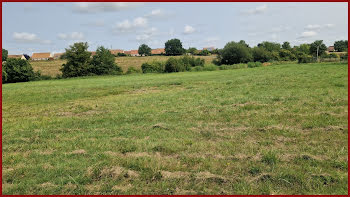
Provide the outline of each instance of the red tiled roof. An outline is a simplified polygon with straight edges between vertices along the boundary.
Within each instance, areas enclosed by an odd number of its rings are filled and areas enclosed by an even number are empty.
[[[153,49],[151,50],[151,54],[160,54],[165,53],[165,49],[163,48],[159,48],[157,49]]]
[[[124,53],[124,50],[118,49],[113,49],[115,50],[110,50],[111,54],[115,54],[115,55],[119,53]]]
[[[31,58],[34,59],[39,59],[50,58],[50,53],[48,52],[44,52],[46,53],[33,53]]]

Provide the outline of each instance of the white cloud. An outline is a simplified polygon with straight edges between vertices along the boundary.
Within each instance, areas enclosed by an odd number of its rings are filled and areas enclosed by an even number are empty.
[[[119,23],[118,22],[114,28],[117,32],[130,32],[136,28],[147,27],[148,22],[146,18],[142,17],[137,17],[139,18],[135,18],[131,23],[129,20],[125,20]]]
[[[53,43],[49,40],[44,40],[39,38],[36,34],[24,32],[18,33],[19,32],[14,32],[13,34],[13,38],[16,42],[23,43],[28,43],[45,44],[50,44]]]
[[[150,17],[159,17],[165,15],[165,14],[164,10],[160,9],[154,9],[156,10],[152,10],[151,13],[150,13],[145,16]]]
[[[95,27],[104,27],[105,26],[105,22],[102,20],[95,20],[97,21],[93,21],[82,24],[83,25]]]
[[[243,11],[243,13],[252,15],[256,14],[260,14],[265,12],[267,10],[267,6],[265,3],[264,5],[256,7],[255,8]]]
[[[191,34],[195,32],[196,31],[195,28],[189,25],[186,25],[184,28],[184,32],[182,33],[187,34]]]
[[[306,32],[302,32],[299,38],[306,38],[313,37],[317,35],[317,32],[313,31],[304,31]]]
[[[109,12],[115,12],[124,10],[136,7],[143,4],[144,3],[126,2],[80,2],[74,4],[73,10],[79,13],[90,13]]]
[[[84,38],[84,34],[80,32],[73,32],[71,33],[66,34],[64,33],[60,33],[56,36],[60,39],[63,40],[74,40],[72,41],[83,40]]]
[[[144,41],[148,40],[148,41],[152,39],[157,35],[159,34],[158,31],[158,29],[154,27],[147,29],[141,34],[136,36],[136,40],[139,41]]]
[[[319,31],[319,30],[327,28],[331,28],[335,26],[334,24],[325,24],[321,25],[317,24],[313,24],[313,25],[310,24],[305,27],[306,30],[310,30]]]

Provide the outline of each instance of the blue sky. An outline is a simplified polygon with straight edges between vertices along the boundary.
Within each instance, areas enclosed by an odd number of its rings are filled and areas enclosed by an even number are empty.
[[[109,48],[126,50],[137,49],[140,44],[145,43],[152,48],[163,48],[166,41],[172,38],[179,38],[185,48],[192,47],[200,48],[211,46],[221,48],[229,41],[245,40],[250,46],[254,46],[263,41],[283,42],[288,40],[293,46],[302,43],[309,43],[315,40],[322,39],[328,45],[332,45],[337,40],[348,39],[348,3],[342,3],[211,3],[122,3],[3,3],[2,39],[4,48],[8,50],[10,54],[17,54],[26,53],[30,55],[34,52],[63,52],[70,44],[80,41],[85,41],[89,43],[89,50],[93,51],[101,45]]]

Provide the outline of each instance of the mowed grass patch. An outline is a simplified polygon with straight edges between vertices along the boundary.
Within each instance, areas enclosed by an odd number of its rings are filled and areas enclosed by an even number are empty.
[[[348,154],[347,141],[348,137],[347,112],[347,64],[293,64],[222,71],[91,77],[10,84],[3,85],[3,177],[2,185],[4,194],[346,194],[348,190]]]
[[[146,62],[157,61],[166,61],[170,56],[146,56],[144,57],[117,57],[116,56],[115,61],[119,67],[120,66],[124,72],[124,73],[127,72],[128,68],[131,67],[141,70],[141,65]],[[32,66],[35,71],[40,71],[43,75],[47,75],[53,77],[55,77],[62,74],[60,70],[62,66],[62,64],[66,63],[66,60],[55,60],[51,61],[32,61],[30,62]],[[214,55],[210,56],[194,56],[204,59],[206,63],[210,64],[214,58],[215,60],[216,56]],[[175,56],[175,58],[179,58],[182,56]]]

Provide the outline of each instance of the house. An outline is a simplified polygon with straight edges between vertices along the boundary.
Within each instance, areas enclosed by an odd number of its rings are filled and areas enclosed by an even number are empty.
[[[54,60],[59,59],[60,59],[60,57],[65,53],[56,53],[53,55],[53,59],[56,59]]]
[[[111,54],[116,55],[118,55],[118,53],[124,53],[124,50],[118,49],[114,49],[112,50],[113,49],[110,50]]]
[[[327,52],[335,52],[335,50],[334,46],[330,46],[327,48]]]
[[[51,53],[47,52],[43,52],[45,53],[33,53],[31,59],[35,61],[42,60],[50,60],[48,59],[52,58]]]
[[[22,56],[24,55],[8,55],[8,58],[15,58],[22,59]]]
[[[91,55],[91,57],[97,54],[96,53],[95,51],[94,51],[90,51]]]
[[[124,52],[126,55],[135,56],[140,56],[138,52],[138,50],[132,50],[128,51],[124,51]]]
[[[151,52],[152,55],[158,55],[165,54],[165,49],[163,48],[160,48],[156,49],[152,49]]]
[[[206,50],[211,51],[215,50],[215,47],[204,47],[203,50]]]

